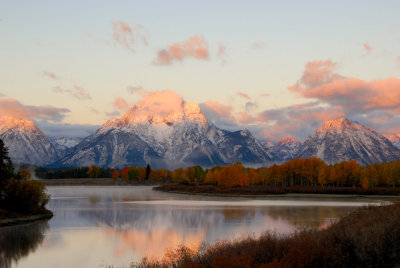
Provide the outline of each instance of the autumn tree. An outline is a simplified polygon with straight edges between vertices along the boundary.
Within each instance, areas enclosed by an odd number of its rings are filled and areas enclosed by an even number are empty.
[[[116,169],[112,171],[112,175],[111,176],[114,181],[116,181],[121,175],[119,171],[119,170]]]
[[[21,179],[26,180],[30,179],[32,176],[30,171],[26,169],[21,169],[18,174]]]
[[[88,170],[87,173],[87,175],[91,178],[96,178],[100,175],[101,169],[95,165],[91,165]]]

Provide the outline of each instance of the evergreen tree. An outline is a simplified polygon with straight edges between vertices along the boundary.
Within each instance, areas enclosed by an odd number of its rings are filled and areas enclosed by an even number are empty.
[[[147,164],[146,169],[146,173],[145,180],[148,180],[151,172],[151,168],[149,164]]]
[[[4,143],[0,138],[0,189],[3,189],[5,185],[6,185],[8,181],[13,175],[13,167],[12,162],[8,154],[8,148],[4,146],[6,145]]]

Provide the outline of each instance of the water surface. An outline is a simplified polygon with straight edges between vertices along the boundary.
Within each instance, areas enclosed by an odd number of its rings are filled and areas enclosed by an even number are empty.
[[[166,249],[184,245],[197,249],[202,243],[213,243],[222,239],[236,239],[252,235],[259,235],[266,230],[281,233],[289,233],[299,229],[308,227],[325,228],[331,223],[346,215],[358,207],[377,202],[377,200],[340,198],[324,198],[276,197],[251,199],[247,198],[196,196],[157,192],[152,190],[150,186],[49,186],[48,190],[52,197],[48,207],[56,215],[50,220],[20,226],[0,228],[0,267],[103,267],[110,265],[117,267],[126,267],[133,261],[137,261],[144,257],[162,257]]]

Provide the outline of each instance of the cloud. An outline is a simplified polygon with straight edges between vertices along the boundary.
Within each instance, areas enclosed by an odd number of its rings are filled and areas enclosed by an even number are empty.
[[[367,54],[371,52],[372,52],[373,48],[368,44],[366,43],[363,45],[365,50]]]
[[[237,92],[237,95],[245,99],[249,100],[251,98],[245,93],[241,92]]]
[[[226,49],[227,50],[226,46],[222,44],[219,44],[218,46],[218,50],[216,54],[216,57],[220,59],[222,65],[225,65],[227,61],[226,59],[227,55]]]
[[[246,102],[245,107],[246,113],[250,113],[257,109],[258,107],[258,105],[254,102]]]
[[[113,101],[113,104],[116,108],[120,110],[124,110],[128,108],[129,107],[128,103],[122,98],[118,97]]]
[[[297,93],[304,97],[316,100],[334,106],[341,106],[347,114],[364,114],[376,110],[384,110],[396,113],[400,113],[400,79],[394,78],[390,78],[382,80],[365,81],[357,78],[345,77],[333,72],[335,65],[330,61],[325,61],[321,62],[310,62],[306,64],[306,68],[299,82],[288,89],[291,91]]]
[[[190,37],[185,41],[180,43],[175,43],[171,45],[166,48],[159,50],[157,57],[153,63],[156,65],[169,65],[173,64],[173,62],[177,61],[181,61],[187,58],[193,58],[203,60],[209,59],[209,53],[208,44],[204,37],[198,35]]]
[[[64,94],[68,94],[75,98],[79,99],[80,100],[87,100],[91,99],[90,93],[86,90],[79,86],[74,85],[71,89],[63,89],[62,87],[58,86],[52,88],[52,89],[55,93]]]
[[[263,93],[265,94],[260,94],[260,97],[268,97],[271,95],[268,93]]]
[[[254,42],[253,45],[252,43],[250,47],[252,48],[250,49],[263,49],[267,47],[267,44],[263,42],[258,42],[260,41],[256,42]]]
[[[400,69],[400,57],[399,55],[396,59],[397,61],[398,66]]]
[[[113,30],[113,38],[116,43],[120,45],[133,52],[134,52],[134,46],[137,42],[139,39],[144,45],[148,45],[148,33],[144,26],[140,25],[136,25],[132,28],[127,24],[125,22],[119,21],[114,21],[112,22]]]
[[[51,72],[46,71],[42,71],[42,75],[49,78],[56,80],[58,80],[61,78],[59,77],[55,74]]]
[[[0,99],[0,116],[8,116],[20,118],[28,118],[32,120],[38,120],[61,121],[70,110],[65,108],[58,108],[50,106],[37,106],[25,105],[21,103],[15,99]]]
[[[6,96],[5,94],[1,93],[0,94],[0,98],[2,98]]]
[[[143,96],[146,95],[146,92],[142,86],[138,85],[139,86],[129,86],[128,85],[127,90],[130,94],[134,94],[137,93]]]
[[[339,107],[322,106],[317,102],[312,102],[310,103],[296,105],[275,109],[269,109],[259,113],[256,117],[257,122],[263,122],[264,129],[261,135],[265,138],[276,141],[288,135],[291,135],[299,139],[304,139],[315,131],[316,128],[325,120],[333,119],[345,116],[343,110]]]
[[[232,106],[226,105],[223,104],[217,101],[207,101],[207,102],[199,104],[201,111],[209,121],[213,123],[215,125],[221,128],[230,130],[233,129],[238,129],[238,125],[236,120],[235,117],[232,112],[233,110]]]
[[[94,134],[99,127],[99,125],[79,124],[67,124],[53,123],[46,121],[39,120],[35,122],[37,124],[38,128],[42,130],[46,135],[53,137],[69,137],[73,138],[78,137],[82,138]]]
[[[91,112],[98,115],[101,113],[96,109],[92,107],[88,108],[90,109],[90,113]]]
[[[117,117],[121,115],[122,114],[118,111],[113,111],[111,112],[105,112],[106,117],[111,119],[115,119]]]

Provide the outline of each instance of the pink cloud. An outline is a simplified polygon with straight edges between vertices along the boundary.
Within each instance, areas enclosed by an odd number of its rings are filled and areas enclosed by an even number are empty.
[[[0,98],[4,97],[6,96],[2,93],[0,93]]]
[[[245,93],[241,92],[237,92],[237,95],[245,99],[249,100],[251,98]]]
[[[181,61],[186,58],[194,58],[198,59],[205,60],[209,59],[209,53],[208,44],[204,37],[200,36],[191,36],[186,41],[179,43],[175,43],[171,45],[166,48],[159,51],[157,55],[157,59],[154,62],[154,64],[159,65],[171,65],[175,61]]]
[[[271,95],[268,93],[263,93],[265,94],[260,94],[260,97],[268,97]]]
[[[297,93],[306,98],[315,99],[333,106],[337,105],[342,106],[345,111],[349,114],[359,114],[368,112],[374,110],[383,110],[400,112],[400,79],[394,78],[390,78],[382,80],[365,81],[357,78],[347,78],[333,72],[335,65],[329,60],[324,62],[311,62],[306,64],[306,68],[300,81],[288,89],[293,92]]]
[[[42,71],[42,75],[49,78],[56,80],[58,80],[61,78],[59,77],[53,73],[51,72],[46,71]]]
[[[20,118],[25,118],[41,120],[60,121],[64,118],[66,113],[70,112],[70,110],[65,108],[58,108],[50,106],[35,106],[25,105],[21,104],[18,100],[14,99],[0,99],[0,116],[8,116]]]
[[[373,49],[369,44],[365,43],[364,46],[365,51],[368,53],[372,52],[372,48]]]
[[[76,85],[71,88],[73,89],[63,89],[62,87],[58,86],[52,88],[52,90],[56,93],[63,94],[65,93],[71,95],[71,96],[80,100],[86,100],[91,99],[90,93],[86,90],[79,86],[76,86]]]
[[[232,107],[228,105],[225,105],[219,102],[215,101],[208,101],[202,104],[203,107],[206,107],[215,112],[218,116],[230,118],[234,118],[232,114]]]
[[[121,110],[125,110],[129,106],[127,102],[123,99],[119,97],[118,97],[114,100],[113,104],[117,109]]]
[[[127,24],[125,22],[119,21],[114,21],[112,22],[113,30],[113,38],[116,43],[120,45],[133,52],[134,52],[134,46],[137,42],[138,38],[144,45],[148,45],[148,40],[147,38],[148,34],[146,29],[141,25],[136,25],[132,28]]]

